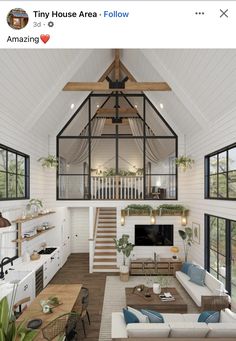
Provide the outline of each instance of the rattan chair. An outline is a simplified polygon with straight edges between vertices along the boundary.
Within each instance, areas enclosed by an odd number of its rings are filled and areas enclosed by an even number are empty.
[[[50,341],[57,337],[61,337],[63,339],[61,340],[70,341],[78,341],[77,325],[80,319],[80,314],[79,314],[75,312],[71,312],[60,316],[51,322],[43,328],[42,327],[42,332],[43,336],[46,340]]]
[[[81,291],[82,295],[81,301],[82,305],[81,312],[80,311],[80,316],[82,323],[84,334],[85,338],[86,337],[85,320],[86,315],[90,326],[90,317],[88,311],[89,297],[89,289],[85,287],[82,287]]]

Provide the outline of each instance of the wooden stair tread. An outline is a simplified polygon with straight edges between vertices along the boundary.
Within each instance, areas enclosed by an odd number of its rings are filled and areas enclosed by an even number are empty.
[[[107,251],[103,252],[96,252],[95,250],[95,256],[116,256],[116,252],[107,252],[109,251],[105,252]]]
[[[115,250],[115,247],[113,246],[95,246],[95,252],[96,250],[96,249],[103,250]]]
[[[93,268],[96,269],[117,269],[117,266],[115,265],[94,265]]]
[[[115,263],[116,262],[116,258],[94,258],[94,262],[100,262],[111,263]]]

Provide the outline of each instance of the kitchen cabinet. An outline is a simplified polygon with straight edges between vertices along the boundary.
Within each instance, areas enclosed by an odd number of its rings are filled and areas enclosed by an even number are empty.
[[[52,253],[45,262],[44,265],[44,287],[47,285],[57,272],[60,268],[61,264],[60,263],[60,250],[58,249]]]
[[[32,302],[35,297],[35,274],[36,273],[32,272],[24,279],[21,281],[19,283],[17,290],[16,297],[14,301],[14,303],[15,303],[27,297],[30,297],[30,301],[28,304]]]

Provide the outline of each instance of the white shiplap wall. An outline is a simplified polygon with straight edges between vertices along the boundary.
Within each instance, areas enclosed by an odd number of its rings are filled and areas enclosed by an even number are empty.
[[[193,245],[191,253],[194,260],[202,265],[204,264],[204,213],[206,213],[228,218],[236,220],[236,206],[235,201],[213,200],[204,200],[204,156],[221,148],[236,142],[236,110],[235,110],[215,122],[212,122],[211,127],[205,131],[201,131],[189,137],[187,145],[188,147],[188,152],[195,161],[193,168],[185,174],[183,174],[183,185],[186,190],[187,200],[190,210],[189,225],[193,222],[199,223],[201,226],[201,234],[200,232],[201,240],[200,245],[197,244]]]

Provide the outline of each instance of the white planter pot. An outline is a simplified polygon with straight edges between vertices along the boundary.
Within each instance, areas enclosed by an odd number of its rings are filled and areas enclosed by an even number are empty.
[[[159,283],[153,283],[153,292],[156,294],[160,294],[161,292],[161,287]]]
[[[120,272],[123,273],[128,273],[129,271],[129,267],[126,265],[121,265],[120,268]]]

